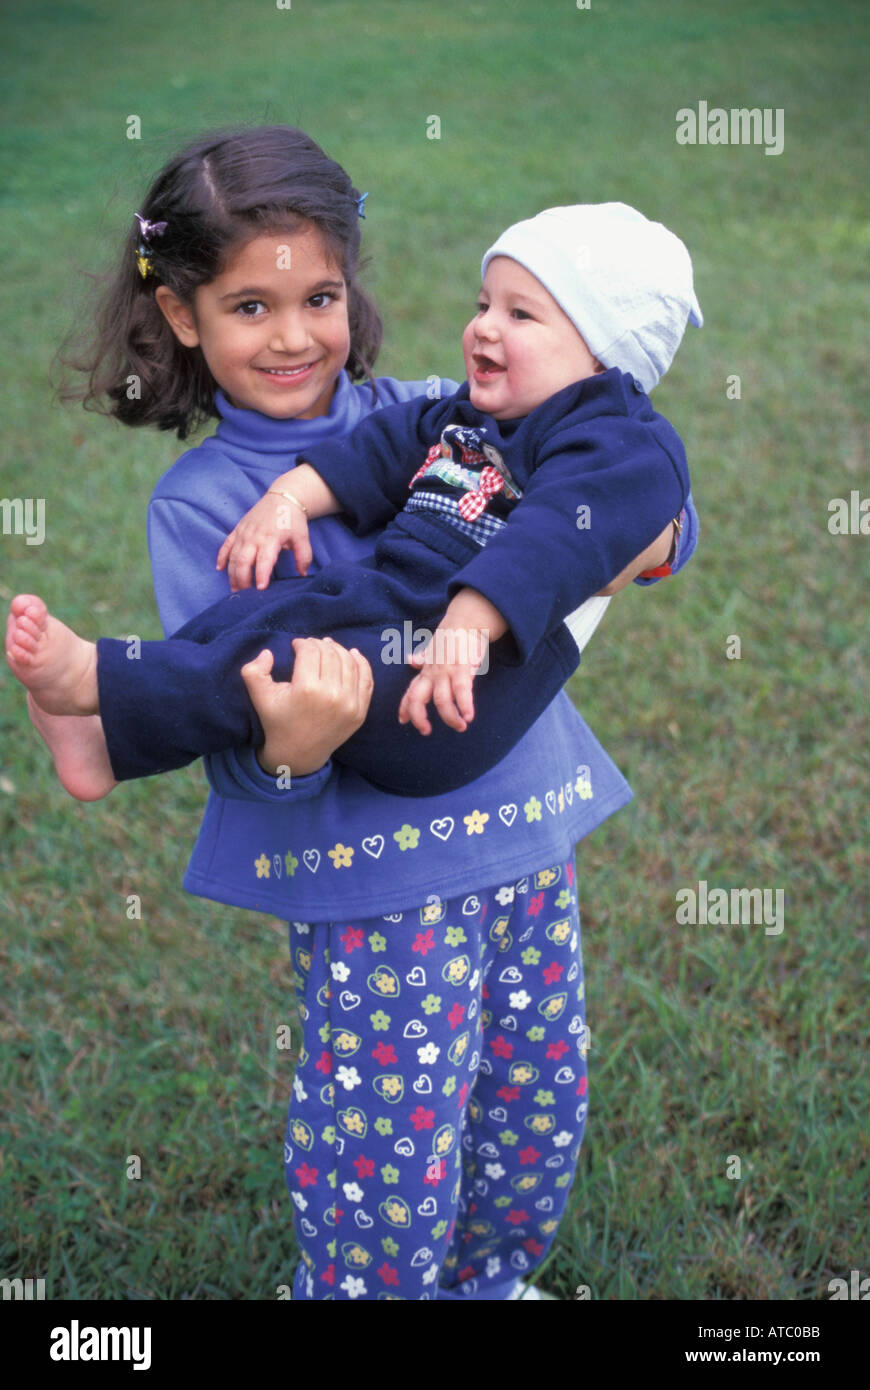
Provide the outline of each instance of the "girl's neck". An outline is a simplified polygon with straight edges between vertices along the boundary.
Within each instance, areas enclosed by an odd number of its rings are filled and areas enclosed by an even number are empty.
[[[231,404],[222,390],[216,390],[215,402],[220,418],[217,434],[224,442],[263,452],[286,452],[289,446],[296,449],[308,447],[339,432],[346,432],[359,417],[358,393],[343,370],[339,375],[328,413],[311,418],[275,418],[256,411]]]

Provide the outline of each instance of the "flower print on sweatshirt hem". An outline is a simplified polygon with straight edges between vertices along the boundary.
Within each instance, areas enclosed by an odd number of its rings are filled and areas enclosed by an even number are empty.
[[[357,855],[356,848],[339,841],[326,852],[334,868],[343,870],[366,869],[366,858],[381,859],[391,837],[400,852],[420,848],[421,829],[406,822],[395,831],[369,835],[360,843],[365,855]],[[320,850],[312,847],[303,850],[301,859],[290,849],[269,856],[263,851],[252,861],[257,880],[277,880],[281,878],[294,878],[301,862],[311,874],[317,874],[324,859]],[[523,806],[525,829],[537,824],[546,831],[543,808],[556,817],[566,809],[566,799],[549,790],[542,798],[533,794]],[[511,817],[501,815],[507,809],[502,806],[494,822],[489,811],[476,808],[462,818],[467,835],[482,835],[494,827],[499,831],[498,820],[508,829],[518,820],[517,805],[510,803]],[[452,834],[456,824],[451,815],[432,822],[428,829],[444,843]],[[249,900],[244,897],[238,899],[238,906],[252,906],[260,910],[261,898]],[[519,887],[501,889],[505,907],[511,892],[523,891]],[[400,912],[384,918],[385,922],[397,922],[400,918]],[[189,892],[200,891],[188,883]],[[377,853],[371,850],[377,844]]]
[[[310,847],[301,852],[301,859],[290,849],[269,856],[264,850],[253,862],[256,879],[294,878],[301,862],[311,874],[316,874],[322,861],[321,850]],[[380,861],[392,838],[401,853],[420,847],[421,829],[405,822],[395,831],[374,833],[361,840],[361,848],[367,858]],[[526,826],[542,822],[544,806],[554,817],[563,814],[570,802],[560,789],[558,795],[550,789],[543,795],[543,799],[532,793],[522,806]],[[356,847],[339,841],[326,852],[335,869],[357,870],[366,861],[356,854]],[[482,835],[490,828],[491,813],[478,807],[460,818],[467,836]],[[432,820],[429,826],[430,833],[444,843],[452,836],[457,823],[452,815]],[[499,806],[496,819],[509,830],[517,821],[517,804]],[[591,797],[591,789],[587,780],[578,776],[576,787],[581,798]],[[509,886],[499,890],[508,904],[515,890]]]
[[[419,828],[412,827],[409,823],[404,823],[399,830],[393,833],[393,837],[402,852],[412,849],[416,849],[419,845],[420,833]]]
[[[337,842],[335,846],[328,851],[328,855],[333,861],[333,865],[336,869],[352,867],[353,856],[355,851],[353,847],[343,845],[341,842]]]

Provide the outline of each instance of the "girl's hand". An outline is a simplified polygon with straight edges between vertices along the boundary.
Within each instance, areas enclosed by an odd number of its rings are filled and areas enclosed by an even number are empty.
[[[487,650],[486,636],[478,631],[457,633],[439,628],[425,648],[412,656],[410,663],[423,668],[410,683],[399,705],[399,723],[411,722],[423,736],[432,733],[426,711],[432,699],[444,723],[458,732],[464,732],[474,717],[472,689],[474,677],[483,663]],[[450,659],[437,661],[432,658],[443,653]],[[463,659],[456,659],[457,648]]]
[[[295,661],[291,682],[275,682],[272,678],[273,654],[267,649],[241,670],[247,689],[265,732],[265,742],[256,754],[263,770],[276,775],[279,768],[289,768],[291,778],[316,771],[364,722],[374,686],[370,664],[357,649],[348,650],[331,639],[299,638],[293,641]]]
[[[306,515],[300,506],[276,493],[267,493],[246,514],[223,542],[217,557],[217,570],[227,568],[232,592],[250,587],[252,566],[254,567],[256,587],[262,590],[268,586],[272,572],[282,549],[292,549],[299,575],[305,575],[312,558]]]

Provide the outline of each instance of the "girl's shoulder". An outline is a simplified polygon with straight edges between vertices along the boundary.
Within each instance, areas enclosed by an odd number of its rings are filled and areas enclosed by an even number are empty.
[[[160,477],[153,490],[151,500],[179,498],[189,501],[200,489],[213,491],[216,485],[220,486],[222,478],[231,474],[235,469],[235,464],[217,436],[211,435],[192,448],[184,452]]]

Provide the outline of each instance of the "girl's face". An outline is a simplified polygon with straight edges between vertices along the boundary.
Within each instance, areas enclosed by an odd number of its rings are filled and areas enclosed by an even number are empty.
[[[312,225],[294,234],[262,234],[241,247],[216,279],[195,291],[192,307],[185,305],[164,285],[156,290],[158,304],[183,345],[200,347],[214,379],[233,405],[278,419],[311,418],[328,413],[338,376],[350,353],[346,285],[342,273],[330,256],[320,231]]]
[[[464,330],[462,345],[472,405],[501,421],[525,416],[562,388],[596,373],[600,366],[570,319],[537,278],[517,262],[503,255],[490,260],[479,297],[477,313]]]

